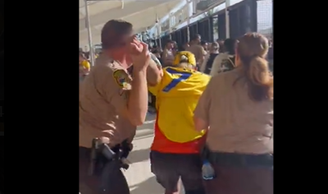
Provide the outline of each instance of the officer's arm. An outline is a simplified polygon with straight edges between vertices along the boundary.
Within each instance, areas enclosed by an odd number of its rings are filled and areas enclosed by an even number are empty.
[[[126,83],[122,83],[122,76],[129,76],[122,70],[117,70],[121,72],[116,72],[115,75],[119,74],[119,77],[113,76],[108,80],[106,88],[108,92],[107,97],[108,99],[118,112],[120,115],[126,117],[132,124],[137,126],[142,125],[145,119],[148,108],[148,93],[146,77],[146,69],[142,70],[138,70],[134,69],[133,74],[133,81],[127,81]]]
[[[163,73],[162,72],[162,66],[160,62],[156,57],[155,55],[151,54],[152,59],[147,69],[147,81],[149,86],[154,86],[158,84],[161,81]]]
[[[211,87],[212,79],[200,98],[194,112],[194,122],[196,131],[200,131],[199,132],[205,129],[208,129],[209,125],[209,112],[211,104]]]
[[[166,49],[165,49],[162,54],[161,58],[164,65],[167,63],[167,54],[168,56]]]

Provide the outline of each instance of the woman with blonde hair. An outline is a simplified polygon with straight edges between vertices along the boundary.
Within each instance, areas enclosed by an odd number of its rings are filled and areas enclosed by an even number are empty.
[[[204,129],[208,129],[206,144],[206,158],[213,168],[216,175],[213,180],[205,181],[205,186],[208,194],[273,194],[273,78],[270,73],[266,56],[269,48],[268,41],[263,35],[256,33],[248,33],[241,38],[236,49],[236,67],[234,70],[222,73],[213,77],[201,97],[195,110],[194,119],[196,130],[200,131]]]

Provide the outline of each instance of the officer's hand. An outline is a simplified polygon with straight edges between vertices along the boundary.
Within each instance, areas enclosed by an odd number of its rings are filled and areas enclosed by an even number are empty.
[[[114,131],[110,130],[103,130],[101,134],[101,135],[98,136],[100,143],[108,144],[110,145],[114,143],[112,142],[119,142],[121,138],[119,133],[115,133]]]
[[[138,41],[135,37],[130,44],[129,51],[130,49],[130,54],[132,59],[133,65],[135,69],[144,69],[148,67],[150,60],[150,54],[148,50],[148,45],[145,43]]]
[[[100,137],[99,139],[100,143],[107,144],[111,143],[110,142],[109,138],[107,137]]]
[[[130,44],[127,46],[129,46],[128,50],[129,48],[129,53],[132,55],[137,55],[141,53],[143,49],[143,48],[140,41],[135,37],[137,36],[133,36],[132,38],[131,36]]]

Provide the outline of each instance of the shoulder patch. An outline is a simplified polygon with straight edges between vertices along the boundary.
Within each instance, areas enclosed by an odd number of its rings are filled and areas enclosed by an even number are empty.
[[[113,73],[113,77],[115,81],[120,87],[125,89],[127,90],[131,88],[131,84],[129,82],[129,76],[124,70],[120,69],[119,70],[115,70]]]

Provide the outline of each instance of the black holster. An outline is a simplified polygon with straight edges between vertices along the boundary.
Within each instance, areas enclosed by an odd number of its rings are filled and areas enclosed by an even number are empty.
[[[126,140],[112,148],[105,144],[99,143],[99,141],[96,137],[92,142],[91,158],[89,170],[89,174],[92,175],[99,176],[101,181],[100,182],[100,191],[107,191],[110,189],[108,183],[110,182],[111,174],[112,173],[122,168],[127,169],[129,168],[129,164],[125,163],[123,159],[127,158],[131,150],[130,145]]]

